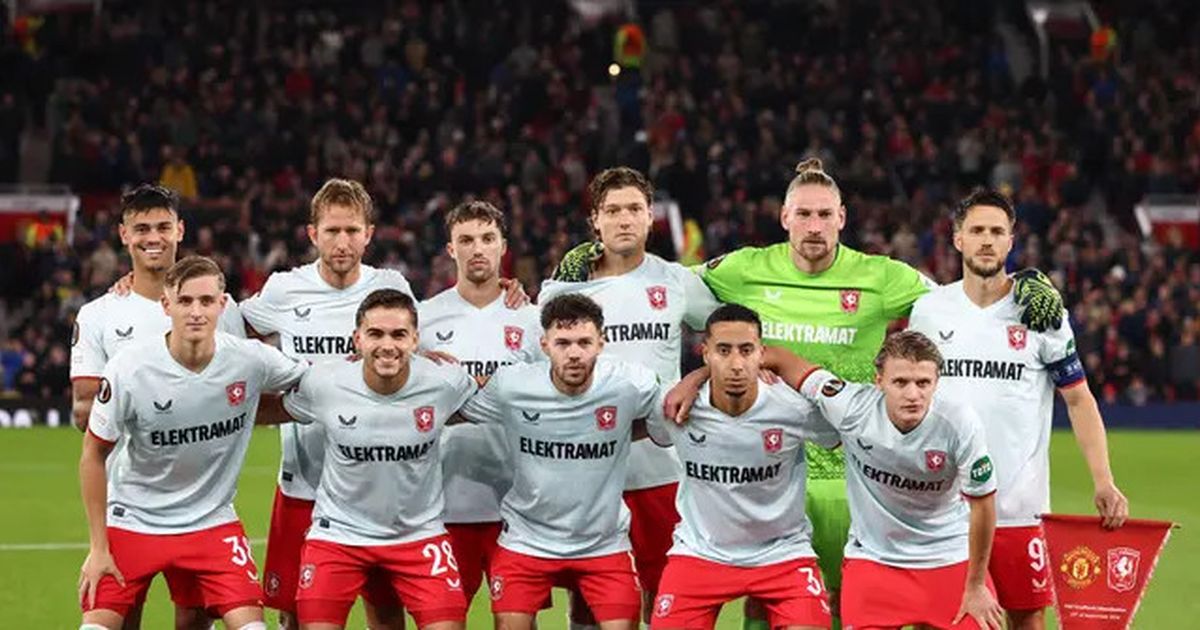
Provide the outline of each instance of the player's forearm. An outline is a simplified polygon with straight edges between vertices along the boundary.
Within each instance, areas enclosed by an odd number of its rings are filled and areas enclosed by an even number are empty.
[[[988,563],[990,556],[996,524],[995,497],[994,493],[985,497],[977,498],[968,498],[970,509],[968,569],[967,585],[985,585],[988,572]]]
[[[263,394],[260,398],[256,414],[255,425],[276,425],[291,422],[293,419],[286,410],[283,404],[283,397],[279,395],[267,394]]]
[[[679,390],[685,388],[691,391],[698,391],[711,376],[711,370],[706,364],[690,372],[681,379],[679,383],[672,387],[672,391]]]
[[[1069,417],[1076,440],[1086,462],[1095,486],[1099,487],[1113,483],[1108,451],[1106,430],[1096,401],[1085,383],[1062,392],[1067,403]]]
[[[79,466],[81,493],[89,528],[89,542],[91,550],[108,551],[108,542],[106,528],[107,498],[105,459],[105,448],[101,445],[92,444],[96,439],[89,435],[85,437],[85,444]]]
[[[765,347],[763,358],[763,367],[772,370],[782,378],[791,387],[798,388],[803,378],[810,372],[818,366],[783,348],[777,347]]]
[[[91,410],[97,392],[99,388],[99,379],[82,378],[72,382],[72,413],[74,426],[81,431],[86,431]]]

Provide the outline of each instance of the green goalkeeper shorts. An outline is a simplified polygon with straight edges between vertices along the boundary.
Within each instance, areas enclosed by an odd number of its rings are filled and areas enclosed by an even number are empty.
[[[806,512],[812,526],[812,545],[818,557],[818,563],[822,572],[826,589],[839,590],[841,582],[841,566],[845,544],[847,543],[850,520],[845,481],[844,479],[810,479],[806,480]]]

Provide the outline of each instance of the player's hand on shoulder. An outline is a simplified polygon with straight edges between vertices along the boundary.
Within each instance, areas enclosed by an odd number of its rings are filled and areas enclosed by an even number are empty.
[[[108,292],[123,297],[128,295],[132,292],[133,284],[133,273],[129,272],[121,277],[110,287]]]
[[[578,245],[568,251],[555,269],[552,276],[553,280],[563,282],[584,282],[588,280],[593,269],[593,265],[601,258],[604,248],[601,242],[595,241],[590,241]]]
[[[990,630],[1004,630],[1004,612],[990,590],[983,584],[967,584],[959,610],[951,625],[956,625],[969,614],[981,627]]]
[[[1115,529],[1121,527],[1127,519],[1129,514],[1129,507],[1127,499],[1114,483],[1110,482],[1095,488],[1094,501],[1098,512],[1102,519],[1102,526],[1107,529]]]
[[[665,418],[679,425],[685,424],[688,418],[691,409],[699,394],[700,385],[704,384],[702,380],[698,382],[689,375],[673,386],[667,393],[663,400],[663,414]]]
[[[525,291],[520,281],[514,278],[501,278],[499,281],[501,286],[504,291],[504,302],[506,307],[510,309],[517,309],[529,304],[531,301],[529,296]]]
[[[768,385],[774,385],[783,381],[783,380],[774,370],[763,368],[759,370],[759,380]]]
[[[1037,332],[1044,332],[1050,330],[1058,330],[1062,324],[1063,302],[1062,297],[1047,275],[1035,268],[1025,268],[1014,274],[1014,297],[1017,304],[1021,309],[1021,321],[1029,328]]]
[[[418,353],[419,355],[431,360],[437,365],[458,364],[459,360],[452,354],[435,350],[426,350]]]
[[[86,596],[88,608],[94,607],[95,602],[95,596],[98,585],[105,575],[111,575],[121,587],[125,587],[125,580],[109,551],[101,551],[91,550],[86,558],[81,568],[79,583],[79,596],[81,600]]]

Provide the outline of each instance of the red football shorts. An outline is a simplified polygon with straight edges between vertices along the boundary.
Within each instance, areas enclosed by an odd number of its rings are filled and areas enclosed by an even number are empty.
[[[462,583],[449,537],[445,534],[404,544],[373,546],[351,546],[319,540],[308,540],[304,546],[298,580],[297,609],[300,623],[330,623],[343,625],[358,594],[362,592],[370,574],[388,579],[397,601],[403,601],[419,627],[442,621],[465,621],[467,603],[463,596]]]
[[[1023,527],[1004,527],[996,529],[989,565],[989,573],[996,586],[998,602],[1007,610],[1035,610],[1045,608],[1053,603],[1053,595],[1050,582],[1050,572],[1043,532],[1040,525]]]
[[[464,595],[469,605],[480,585],[484,574],[491,575],[490,568],[498,547],[498,537],[501,531],[501,522],[484,522],[480,523],[445,524],[453,546],[462,578]]]
[[[266,560],[263,584],[266,606],[273,609],[295,613],[302,551],[306,534],[312,522],[312,512],[316,502],[286,496],[277,486],[273,507],[266,553]],[[364,599],[376,607],[384,609],[397,608],[401,606],[388,577],[371,572],[362,592]]]
[[[944,629],[957,630],[974,630],[981,627],[968,615],[957,624],[951,624],[961,605],[968,565],[964,562],[943,567],[924,569],[899,568],[861,559],[846,559],[843,563],[843,572],[841,598],[841,616],[844,627],[865,630],[872,628],[895,628],[909,625],[925,624]],[[989,577],[988,588],[995,591]]]
[[[85,612],[95,609],[111,610],[125,617],[133,604],[142,602],[154,576],[161,572],[164,576],[176,606],[192,608],[204,607],[217,616],[242,606],[262,606],[262,591],[259,585],[257,569],[241,523],[236,521],[208,529],[182,534],[146,534],[110,527],[107,531],[111,554],[126,583],[122,588],[112,576],[105,576],[98,585],[94,607],[89,608],[83,600],[81,606]]]
[[[651,617],[651,628],[690,629],[713,628],[723,603],[745,596],[752,597],[762,602],[766,608],[770,627],[799,626],[829,627],[831,623],[830,608],[818,565],[815,557],[802,558],[759,567],[738,567],[687,556],[671,556],[664,573]]]
[[[562,586],[579,591],[598,622],[617,620],[638,620],[641,606],[641,592],[632,556],[627,552],[577,559],[555,559],[534,557],[499,547],[493,560],[490,585],[493,612],[536,614],[548,600],[552,586]]]
[[[663,486],[627,491],[622,495],[631,515],[629,536],[639,579],[643,588],[649,593],[656,593],[660,579],[667,564],[667,554],[673,544],[673,532],[680,518],[675,505],[678,483],[671,483]]]

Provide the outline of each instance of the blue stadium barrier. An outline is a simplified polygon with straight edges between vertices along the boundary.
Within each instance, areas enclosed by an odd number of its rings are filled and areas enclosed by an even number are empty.
[[[1100,410],[1108,429],[1160,429],[1165,430],[1200,429],[1200,402],[1177,402],[1175,403],[1157,403],[1141,406],[1100,404]],[[1056,399],[1053,422],[1055,428],[1070,428],[1066,406],[1061,399]]]

